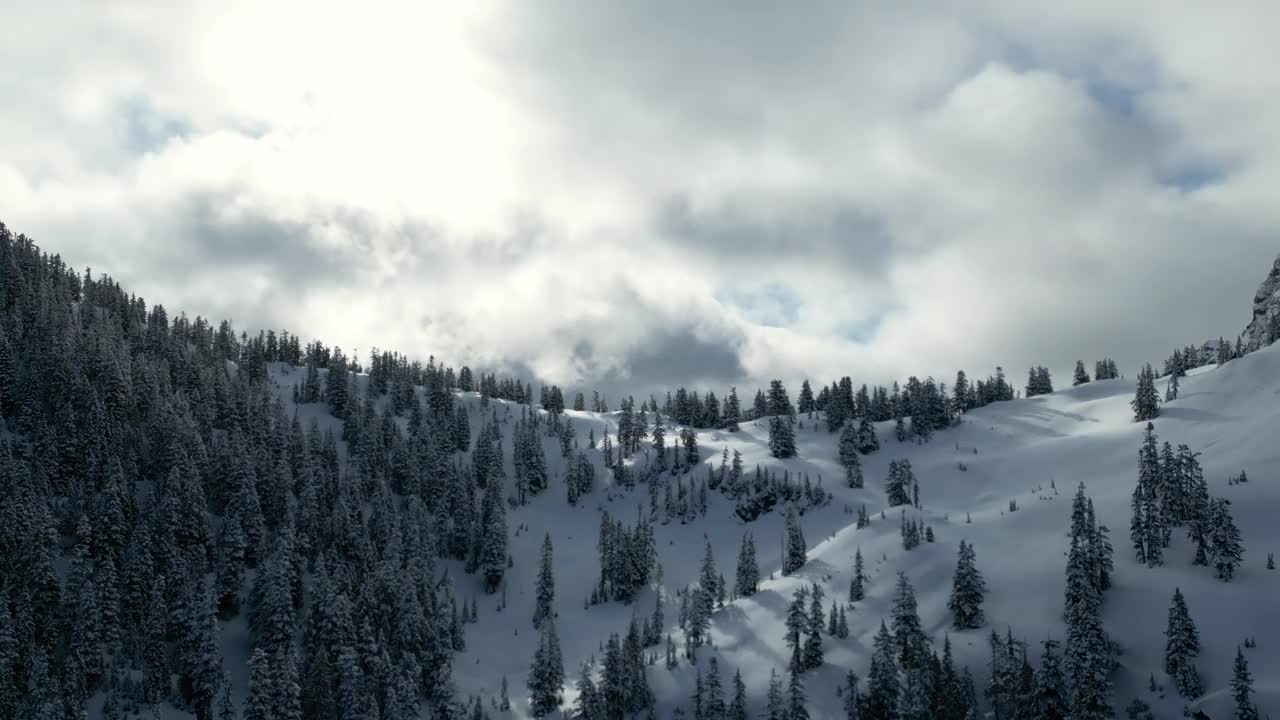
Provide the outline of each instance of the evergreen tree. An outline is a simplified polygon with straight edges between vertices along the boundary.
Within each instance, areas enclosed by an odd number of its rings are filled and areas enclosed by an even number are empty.
[[[245,720],[301,720],[300,691],[290,649],[281,647],[270,656],[260,647],[253,652],[250,664],[250,688],[244,714]]]
[[[1139,470],[1138,481],[1131,499],[1131,514],[1130,536],[1138,560],[1152,567],[1162,564],[1166,522],[1164,509],[1160,501],[1160,491],[1162,470],[1152,423],[1148,423],[1143,444],[1139,452]]]
[[[735,594],[740,597],[748,597],[755,594],[758,587],[760,576],[755,554],[754,538],[748,530],[743,535],[741,543],[737,566],[735,588]]]
[[[605,720],[605,713],[602,699],[595,683],[592,678],[592,667],[590,663],[584,663],[576,687],[578,695],[575,705],[577,716],[583,720]],[[500,710],[505,711],[509,709],[500,705]]]
[[[860,545],[856,550],[852,577],[850,582],[849,599],[850,603],[861,601],[865,596],[865,587],[866,579],[864,573],[863,559],[860,550]]]
[[[728,709],[726,717],[727,720],[747,720],[748,716],[747,710],[746,689],[739,670],[735,670],[733,682],[733,697]]]
[[[1083,539],[1073,534],[1068,555],[1066,619],[1068,631],[1066,649],[1066,672],[1072,692],[1071,701],[1073,720],[1103,720],[1112,716],[1110,701],[1111,687],[1108,677],[1112,662],[1110,642],[1103,629],[1100,617],[1100,597],[1094,581],[1097,572],[1083,559],[1088,556],[1080,545]]]
[[[1135,397],[1131,403],[1134,413],[1134,421],[1141,422],[1152,420],[1159,415],[1159,400],[1154,383],[1154,372],[1149,362],[1139,373]]]
[[[699,586],[701,591],[698,596],[700,600],[705,606],[702,611],[708,618],[714,610],[714,602],[719,592],[719,575],[715,568],[713,551],[709,540],[705,545],[704,556],[700,572]]]
[[[891,612],[891,621],[898,661],[904,670],[921,667],[924,663],[927,651],[927,642],[917,610],[917,605],[913,587],[904,573],[899,572],[896,592]]]
[[[776,670],[772,668],[767,692],[766,703],[765,720],[787,720],[785,706],[782,693],[781,681]]]
[[[863,415],[859,420],[856,443],[858,450],[863,454],[869,454],[878,450],[880,446],[877,433],[874,426],[868,416]]]
[[[807,552],[805,539],[794,506],[788,506],[785,522],[785,531],[786,541],[782,569],[783,575],[789,575],[797,571],[804,566],[807,561]]]
[[[976,557],[972,547],[961,539],[957,563],[953,579],[953,587],[948,606],[953,616],[953,626],[957,629],[972,629],[980,627],[985,622],[981,606],[986,587],[983,579],[976,565]]]
[[[1211,502],[1201,468],[1195,454],[1185,444],[1179,446],[1177,452],[1180,479],[1183,486],[1184,512],[1190,538],[1196,547],[1193,565],[1209,565],[1209,540],[1212,529],[1211,520]]]
[[[900,692],[900,685],[895,660],[894,639],[883,620],[874,641],[874,648],[868,674],[868,689],[862,709],[862,720],[896,720],[896,713]]]
[[[815,409],[814,404],[814,397],[809,383],[806,378],[802,383],[801,390],[798,399],[798,412],[802,414],[812,413]]]
[[[843,708],[845,712],[845,720],[860,720],[860,714],[862,699],[859,689],[859,681],[857,675],[851,670],[846,672],[845,681],[842,693]]]
[[[847,486],[851,488],[863,488],[863,474],[859,456],[858,431],[852,423],[845,425],[841,432],[839,440],[839,462],[845,470]]]
[[[1243,549],[1240,533],[1235,524],[1230,511],[1230,501],[1223,498],[1215,498],[1210,501],[1208,542],[1210,556],[1209,563],[1215,570],[1218,578],[1227,581],[1232,579],[1235,569],[1242,563]]]
[[[806,608],[806,600],[808,596],[808,588],[800,587],[793,592],[793,597],[785,621],[786,631],[785,640],[787,647],[791,649],[793,661],[803,670],[803,647],[802,640],[809,623],[809,619]]]
[[[723,421],[726,429],[733,433],[739,431],[739,423],[741,419],[741,406],[736,391],[736,387],[731,387],[723,409]]]
[[[533,659],[528,678],[531,711],[535,717],[544,717],[558,708],[561,702],[560,694],[564,678],[564,672],[559,650],[559,643],[554,616],[548,616],[543,623],[538,646]],[[616,636],[612,639],[616,648]]]
[[[952,408],[957,416],[967,411],[972,408],[969,401],[969,395],[971,388],[966,373],[962,370],[957,372],[953,390]]]
[[[1083,361],[1077,360],[1074,371],[1073,378],[1073,386],[1078,386],[1090,382],[1090,378],[1085,368]]]
[[[890,507],[911,504],[911,489],[916,483],[909,459],[890,461],[886,486],[886,490],[888,497],[888,503]]]
[[[705,720],[724,720],[725,712],[725,705],[717,658],[713,655],[710,659],[708,674],[703,685],[702,716]]]
[[[535,629],[539,628],[543,621],[554,614],[554,608],[555,588],[552,557],[553,549],[549,532],[544,535],[541,553],[540,566],[536,589],[533,625]]]
[[[686,426],[680,430],[681,441],[684,448],[684,462],[686,467],[691,468],[699,462],[699,456],[696,433],[691,428]]]
[[[508,536],[505,503],[501,495],[502,476],[500,472],[488,482],[482,503],[478,539],[478,549],[477,556],[486,592],[495,593],[501,587],[507,565],[508,553]],[[496,467],[501,468],[501,459]]]
[[[1130,703],[1125,709],[1127,717],[1131,720],[1155,720],[1154,716],[1148,704],[1139,698],[1134,697]]]
[[[1257,708],[1252,702],[1250,697],[1253,693],[1252,680],[1247,661],[1244,657],[1241,649],[1237,646],[1237,654],[1234,661],[1232,679],[1230,685],[1232,697],[1235,705],[1234,716],[1235,720],[1258,720],[1259,716]]]
[[[1029,717],[1039,720],[1066,720],[1070,715],[1070,708],[1068,704],[1068,694],[1059,659],[1055,651],[1057,643],[1051,640],[1043,641],[1044,649],[1039,670],[1035,673],[1035,690],[1028,704]]]
[[[1038,395],[1052,393],[1053,391],[1051,379],[1049,371],[1044,366],[1037,366],[1030,369],[1029,374],[1028,382],[1025,388],[1025,397],[1029,398]]]
[[[1180,694],[1189,699],[1197,698],[1203,693],[1202,686],[1194,661],[1200,650],[1199,637],[1180,589],[1175,589],[1168,616],[1168,623],[1166,631],[1165,671],[1172,678]]]
[[[772,415],[769,421],[769,438],[768,442],[771,454],[776,458],[783,459],[796,456],[794,423],[789,415]]]
[[[823,593],[819,585],[813,584],[810,593],[810,606],[807,630],[808,634],[803,651],[802,663],[805,670],[815,669],[821,667],[824,657],[822,642],[822,635],[824,628]]]
[[[652,446],[657,463],[658,468],[665,468],[666,463],[665,440],[665,429],[662,423],[662,418],[661,414],[655,412],[655,425],[651,435],[652,439]]]
[[[788,698],[786,720],[810,720],[807,708],[807,697],[800,673],[793,671],[790,677],[788,692]]]

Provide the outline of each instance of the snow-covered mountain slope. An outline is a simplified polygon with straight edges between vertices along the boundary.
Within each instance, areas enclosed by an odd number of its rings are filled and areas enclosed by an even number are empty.
[[[958,663],[968,664],[981,686],[986,680],[991,628],[1026,639],[1037,656],[1041,639],[1063,637],[1064,564],[1072,493],[1083,482],[1116,547],[1114,587],[1104,596],[1105,629],[1122,649],[1112,705],[1119,710],[1135,695],[1149,701],[1158,717],[1178,717],[1185,702],[1163,676],[1165,614],[1175,587],[1182,588],[1204,645],[1198,661],[1208,695],[1194,706],[1217,718],[1230,717],[1227,689],[1236,647],[1252,636],[1258,647],[1246,650],[1261,709],[1280,709],[1280,572],[1264,569],[1267,553],[1280,550],[1280,481],[1274,469],[1280,465],[1280,349],[1279,345],[1183,378],[1179,399],[1165,405],[1154,425],[1161,441],[1187,444],[1200,455],[1211,495],[1229,499],[1246,547],[1244,563],[1229,584],[1191,563],[1193,552],[1179,529],[1162,568],[1138,565],[1128,544],[1129,501],[1137,475],[1137,454],[1144,426],[1132,420],[1133,381],[1110,380],[977,409],[927,444],[897,443],[890,423],[879,427],[881,450],[863,459],[866,489],[843,488],[835,440],[818,417],[801,417],[797,457],[780,462],[769,454],[766,422],[745,422],[740,432],[704,431],[697,434],[704,465],[718,466],[723,449],[740,451],[749,473],[757,464],[822,479],[834,502],[806,513],[801,520],[810,547],[807,566],[793,576],[780,577],[783,519],[779,510],[745,524],[733,513],[733,503],[714,492],[706,518],[659,525],[656,533],[670,628],[675,624],[676,590],[696,581],[705,543],[711,542],[718,570],[731,581],[743,530],[753,532],[764,582],[757,595],[731,602],[712,617],[712,642],[698,657],[717,652],[725,675],[741,670],[753,713],[760,710],[771,669],[785,673],[789,656],[784,640],[784,619],[793,589],[816,581],[829,599],[846,599],[854,553],[860,546],[870,577],[867,599],[849,606],[850,638],[825,640],[826,664],[805,676],[812,717],[841,714],[836,689],[848,668],[865,677],[874,633],[888,613],[897,572],[904,571],[915,587],[925,630],[939,647],[949,631]],[[574,508],[565,501],[564,462],[554,438],[544,440],[552,488],[508,515],[514,564],[507,574],[506,608],[459,567],[454,575],[460,598],[479,597],[480,623],[467,625],[467,648],[454,663],[459,696],[496,697],[504,676],[509,683],[515,717],[528,716],[525,681],[539,636],[531,625],[541,540],[548,533],[554,545],[556,608],[568,686],[611,632],[624,632],[633,612],[644,618],[654,609],[654,590],[645,590],[631,603],[584,604],[600,574],[596,544],[603,509],[629,523],[651,503],[645,484],[631,491],[613,488],[597,451],[597,489]],[[897,509],[880,518],[889,461],[909,458],[919,481],[923,515],[938,539],[905,552],[900,541]],[[972,543],[987,583],[986,628],[954,633],[946,607],[959,541]],[[694,674],[684,657],[673,672],[662,665],[660,646],[649,674],[660,718],[689,705]],[[477,395],[462,394],[474,432],[494,409],[508,434],[521,408],[496,399],[483,408]],[[580,444],[616,429],[617,415],[570,411]],[[856,530],[850,509],[865,504],[872,516],[870,527]],[[275,369],[283,394],[299,378],[297,369]],[[303,406],[299,411],[334,423],[321,406]],[[1228,486],[1227,478],[1247,469],[1251,482]],[[238,665],[236,643],[227,641],[227,666]],[[1147,687],[1151,673],[1165,688],[1162,698]],[[640,452],[631,461],[643,467],[647,456]],[[687,477],[706,476],[701,467]]]

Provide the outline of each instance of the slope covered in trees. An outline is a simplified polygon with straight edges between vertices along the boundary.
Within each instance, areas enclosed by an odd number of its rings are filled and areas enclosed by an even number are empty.
[[[759,717],[771,703],[795,717],[946,717],[941,708],[1079,707],[1082,718],[1145,703],[1157,717],[1178,716],[1184,705],[1226,718],[1241,701],[1275,712],[1280,655],[1265,641],[1280,577],[1264,563],[1280,539],[1272,521],[1280,501],[1274,478],[1280,347],[1185,372],[1178,397],[1159,403],[1150,441],[1131,401],[1151,395],[1100,362],[1091,381],[1055,393],[1041,369],[1030,374],[1035,398],[1017,401],[1002,375],[972,384],[962,376],[949,388],[929,379],[855,393],[852,381],[800,388],[794,408],[781,382],[758,395],[759,411],[730,391],[712,422],[678,403],[569,395],[559,389],[375,350],[367,363],[288,333],[249,335],[142,303],[107,278],[93,280],[5,231],[0,234],[0,419],[0,717],[121,716],[287,718],[523,717],[577,708],[590,719],[653,709],[656,717]]]

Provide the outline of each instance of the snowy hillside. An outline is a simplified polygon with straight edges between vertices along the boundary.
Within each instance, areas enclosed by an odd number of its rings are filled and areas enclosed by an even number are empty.
[[[1022,400],[1002,376],[945,389],[931,379],[855,392],[848,377],[814,394],[807,380],[794,407],[777,379],[747,409],[732,388],[723,402],[680,389],[666,402],[626,399],[617,412],[568,410],[560,387],[545,386],[538,404],[531,383],[381,352],[366,369],[338,349],[285,332],[248,335],[142,303],[109,278],[82,276],[0,225],[0,649],[0,719],[392,720],[569,716],[592,720],[628,718],[931,720],[1056,720],[1068,695],[1079,719],[1178,717],[1185,707],[1218,720],[1280,709],[1280,577],[1271,558],[1280,548],[1277,425],[1280,421],[1280,343],[1239,357],[1227,342],[1174,352],[1169,368],[1194,367],[1174,386],[1145,368],[1130,382],[1106,359],[1095,364],[1095,380],[1052,393],[1048,369],[1033,368]]]
[[[1175,586],[1183,592],[1202,636],[1200,667],[1208,695],[1196,705],[1215,717],[1229,717],[1228,683],[1236,647],[1252,636],[1258,648],[1246,650],[1262,709],[1280,706],[1280,573],[1263,568],[1267,553],[1280,547],[1280,487],[1273,472],[1280,459],[1274,428],[1280,420],[1280,346],[1184,377],[1180,398],[1165,405],[1154,425],[1160,440],[1187,445],[1200,454],[1211,495],[1229,498],[1246,546],[1245,562],[1230,583],[1217,580],[1209,568],[1191,566],[1193,550],[1179,530],[1158,569],[1138,565],[1128,544],[1129,500],[1134,488],[1143,425],[1132,420],[1133,382],[1112,379],[978,409],[925,445],[895,442],[890,422],[879,427],[881,450],[863,458],[866,489],[844,488],[835,437],[820,423],[801,416],[797,458],[780,461],[770,455],[765,421],[744,422],[740,432],[702,431],[697,435],[704,466],[718,467],[723,449],[740,451],[748,471],[757,465],[821,479],[835,500],[802,516],[810,559],[801,572],[782,578],[783,518],[777,510],[747,525],[734,514],[732,502],[713,492],[706,518],[658,524],[656,533],[669,626],[675,622],[676,590],[697,582],[705,542],[711,542],[718,570],[731,581],[743,530],[753,533],[764,581],[757,595],[732,601],[713,615],[710,647],[699,650],[700,667],[714,651],[727,681],[734,669],[741,671],[753,712],[761,710],[771,670],[786,673],[785,615],[794,588],[818,582],[828,599],[846,600],[855,550],[861,547],[870,580],[865,600],[849,606],[849,639],[826,638],[826,665],[805,677],[813,717],[832,717],[843,712],[836,691],[848,668],[865,677],[874,634],[889,612],[897,572],[904,571],[915,587],[924,628],[938,648],[949,631],[958,663],[968,664],[982,687],[989,658],[988,634],[991,628],[1027,639],[1034,655],[1040,639],[1065,637],[1062,619],[1065,555],[1072,493],[1083,482],[1116,547],[1114,588],[1105,595],[1103,615],[1107,631],[1122,649],[1113,704],[1119,712],[1135,695],[1151,703],[1158,717],[1179,716],[1184,702],[1163,675],[1165,614]],[[552,489],[508,515],[514,566],[507,574],[506,610],[460,567],[454,576],[462,598],[479,598],[480,621],[467,627],[467,649],[454,664],[461,696],[497,697],[503,676],[508,680],[516,717],[526,716],[525,681],[540,636],[530,625],[541,540],[548,532],[553,542],[557,620],[569,684],[588,657],[602,658],[601,644],[611,632],[624,633],[633,611],[643,618],[653,611],[654,591],[643,591],[630,606],[614,602],[583,608],[599,576],[597,542],[601,509],[627,522],[649,509],[648,490],[600,487],[576,508],[566,505],[563,485],[564,463],[554,437],[544,441]],[[881,520],[888,463],[909,458],[920,485],[922,514],[938,540],[905,552],[900,539],[898,508]],[[988,587],[985,606],[988,625],[980,630],[953,632],[946,604],[960,540],[973,544]],[[663,668],[661,646],[649,674],[661,717],[690,704],[694,673],[684,656],[674,672]],[[475,429],[493,408],[508,429],[522,407],[495,399],[487,410],[474,392],[461,394]],[[617,415],[568,411],[580,440],[616,431]],[[845,508],[867,505],[871,526],[857,530]],[[1247,469],[1251,482],[1228,487],[1227,478]],[[298,380],[297,369],[277,375],[282,388]],[[1166,691],[1148,692],[1151,672]],[[647,456],[640,452],[631,462],[643,467]],[[602,465],[596,477],[609,482]]]

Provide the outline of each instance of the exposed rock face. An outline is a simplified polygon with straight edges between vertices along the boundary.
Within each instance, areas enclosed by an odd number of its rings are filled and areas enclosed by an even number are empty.
[[[1265,346],[1280,338],[1280,257],[1277,257],[1272,269],[1255,294],[1252,319],[1244,331],[1244,338],[1249,350]]]

